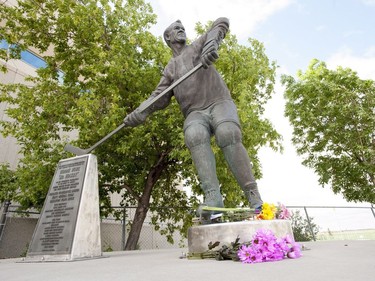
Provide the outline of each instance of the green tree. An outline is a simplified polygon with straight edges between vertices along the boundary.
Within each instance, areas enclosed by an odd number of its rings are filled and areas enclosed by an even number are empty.
[[[9,200],[9,201],[15,196],[17,189],[16,183],[15,172],[11,170],[10,171],[9,165],[5,164],[0,164],[0,205],[4,202]]]
[[[14,121],[1,123],[1,131],[4,136],[11,135],[16,137],[21,146],[22,159],[16,173],[20,192],[12,199],[21,203],[24,208],[42,206],[57,163],[62,158],[73,156],[63,151],[64,144],[69,141],[72,133],[78,136],[73,143],[80,147],[88,147],[117,127],[125,116],[145,100],[157,85],[163,69],[171,55],[166,45],[148,31],[156,19],[149,4],[145,4],[143,0],[121,1],[72,1],[35,1],[26,0],[18,2],[18,7],[0,6],[0,16],[7,23],[0,30],[0,39],[4,39],[11,44],[10,52],[1,52],[2,59],[18,58],[20,50],[33,47],[42,52],[53,49],[53,55],[44,55],[47,66],[38,70],[36,77],[29,77],[32,87],[19,84],[1,85],[1,102],[6,102],[13,106],[6,112]],[[125,249],[135,249],[146,214],[151,210],[154,226],[165,234],[172,243],[172,232],[179,230],[185,233],[191,222],[191,214],[185,210],[197,206],[197,197],[188,198],[178,187],[182,182],[192,187],[195,195],[200,193],[196,176],[189,154],[184,145],[182,128],[183,118],[176,103],[172,102],[168,108],[150,116],[144,125],[136,128],[127,128],[115,135],[95,150],[99,163],[101,208],[103,217],[111,213],[109,194],[123,191],[123,205],[137,206]],[[278,150],[280,137],[267,120],[261,119],[264,104],[270,97],[273,87],[275,71],[274,63],[270,64],[260,43],[254,40],[250,42],[250,47],[240,46],[232,35],[223,47],[221,61],[218,66],[231,86],[236,101],[240,103],[240,114],[244,124],[244,139],[253,157],[257,177],[260,177],[259,161],[256,156],[259,148],[267,143]],[[228,178],[230,173],[225,172],[222,176],[227,204],[234,204],[243,200]],[[159,222],[165,222],[166,228],[160,229]],[[172,210],[161,206],[179,206]],[[227,170],[224,166],[218,166],[221,171]]]
[[[285,96],[287,101],[285,113],[294,128],[292,139],[297,148],[297,152],[305,157],[303,164],[314,169],[318,175],[320,184],[324,185],[329,184],[335,193],[341,193],[349,201],[375,203],[375,83],[371,80],[363,80],[358,77],[357,73],[347,68],[346,69],[339,67],[335,70],[328,70],[324,62],[313,60],[305,73],[299,72],[297,80],[290,76],[283,76],[282,81],[286,86]]]
[[[291,225],[295,241],[303,242],[304,241],[310,241],[315,240],[316,237],[319,232],[319,227],[313,222],[313,218],[311,216],[309,219],[305,218],[302,217],[299,210],[298,210],[294,212],[293,213],[291,217]]]

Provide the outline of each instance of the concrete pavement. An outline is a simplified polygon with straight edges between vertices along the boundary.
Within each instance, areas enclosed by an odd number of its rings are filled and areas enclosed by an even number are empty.
[[[189,260],[181,257],[187,249],[150,250],[103,253],[103,258],[78,261],[62,262],[25,263],[20,259],[8,259],[0,260],[0,281],[7,281],[104,281],[131,280],[148,281],[167,281],[202,280],[206,281],[240,280],[309,281],[371,281],[375,280],[375,241],[324,241],[303,243],[309,250],[303,251],[303,257],[294,260],[286,259],[282,261],[254,264],[243,264],[239,262],[208,260]]]

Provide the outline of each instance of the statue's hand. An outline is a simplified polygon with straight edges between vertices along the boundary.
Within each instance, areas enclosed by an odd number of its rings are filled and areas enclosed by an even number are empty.
[[[218,47],[218,46],[215,40],[212,40],[204,46],[201,57],[201,60],[204,68],[206,69],[219,58],[218,51],[217,53]]]
[[[126,126],[135,127],[141,124],[146,120],[147,116],[146,114],[143,114],[137,109],[132,112],[125,117],[123,122]]]

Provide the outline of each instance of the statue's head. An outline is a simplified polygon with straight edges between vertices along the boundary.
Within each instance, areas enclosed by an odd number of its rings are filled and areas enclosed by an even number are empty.
[[[180,43],[185,44],[186,42],[186,36],[185,29],[180,20],[178,20],[174,22],[164,31],[163,37],[164,35],[164,39],[168,46],[171,47],[172,44],[176,43]]]

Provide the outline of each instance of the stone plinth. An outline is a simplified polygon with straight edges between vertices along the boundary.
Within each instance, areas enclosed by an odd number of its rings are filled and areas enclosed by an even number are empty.
[[[82,156],[64,159],[59,162],[45,201],[44,206],[29,247],[25,262],[58,261],[68,261],[80,259],[92,258],[101,256],[100,220],[99,209],[98,173],[96,156],[90,154]]]
[[[241,243],[242,242],[250,241],[258,229],[269,229],[278,237],[282,237],[289,234],[293,238],[293,234],[290,221],[286,220],[256,220],[252,221],[246,221],[225,223],[221,223],[206,225],[194,226],[188,229],[188,247],[189,253],[200,253],[208,250],[208,244],[218,241],[220,242],[220,246],[225,244],[229,246],[231,242],[234,242],[238,235]]]

